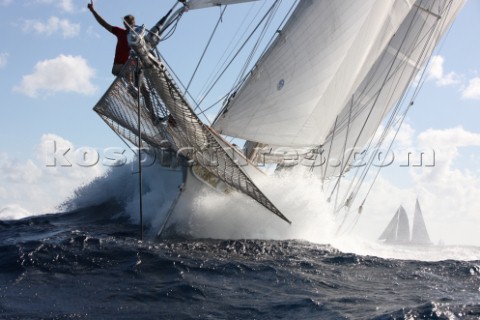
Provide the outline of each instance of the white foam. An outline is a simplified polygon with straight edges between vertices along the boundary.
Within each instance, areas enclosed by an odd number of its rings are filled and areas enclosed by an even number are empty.
[[[448,245],[435,245],[425,246],[403,245],[390,245],[353,236],[345,236],[347,237],[338,238],[333,241],[332,245],[341,251],[363,255],[374,256],[384,258],[407,260],[432,261],[453,260],[476,261],[480,260],[480,247],[472,246]]]
[[[1,209],[0,210],[0,220],[15,220],[24,218],[33,215],[29,211],[20,206],[16,204],[12,204],[6,206]]]
[[[240,239],[300,239],[320,243],[328,243],[333,236],[334,224],[331,214],[332,210],[330,205],[325,200],[321,192],[321,186],[319,181],[313,177],[293,174],[286,174],[279,176],[264,176],[256,179],[256,183],[266,195],[293,224],[290,225],[249,197],[238,192],[233,192],[227,195],[222,194],[199,185],[184,192],[191,192],[189,196],[194,200],[189,203],[179,203],[176,217],[172,218],[172,222],[176,224],[178,231],[199,238]]]
[[[338,224],[334,217],[332,205],[325,200],[325,196],[321,191],[321,181],[306,173],[292,172],[276,176],[263,176],[255,177],[255,182],[266,195],[293,224],[290,225],[246,195],[236,192],[225,195],[199,183],[185,192],[189,193],[190,202],[178,202],[175,214],[170,220],[170,224],[180,234],[196,238],[285,240],[290,239],[304,240],[320,244],[330,244],[344,252],[388,258],[433,261],[449,259],[462,260],[480,260],[480,248],[471,246],[436,246],[422,247],[386,245],[357,236],[347,235],[335,236]],[[132,165],[113,169],[104,176],[96,179],[76,192],[76,196],[69,201],[70,208],[99,204],[113,198],[125,202],[125,211],[134,223],[139,223],[139,193],[138,174],[132,174]],[[144,168],[143,177],[143,205],[144,223],[149,227],[151,237],[155,236],[163,222],[181,183],[181,173],[153,166]]]

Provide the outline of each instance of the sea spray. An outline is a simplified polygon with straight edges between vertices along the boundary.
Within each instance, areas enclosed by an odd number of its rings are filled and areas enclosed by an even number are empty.
[[[170,218],[167,228],[178,235],[197,238],[238,239],[300,239],[318,243],[330,243],[335,229],[331,206],[326,200],[321,191],[321,181],[307,174],[291,173],[286,172],[279,175],[255,175],[255,182],[281,211],[292,221],[291,225],[280,219],[249,197],[236,191],[225,194],[217,192],[207,185],[194,180],[190,186],[182,191],[189,195],[183,198],[190,200],[177,203],[175,214]],[[63,204],[64,210],[72,210],[113,200],[123,203],[126,213],[135,224],[139,222],[139,198],[138,174],[131,169],[136,166],[132,165],[112,168],[103,176],[76,190],[74,195]],[[182,170],[172,170],[156,166],[150,166],[143,169],[143,208],[144,222],[150,236],[154,236],[165,221],[167,213],[179,191],[182,181]]]
[[[170,218],[165,236],[181,236],[192,238],[281,240],[294,239],[323,244],[330,244],[344,252],[398,259],[412,259],[428,261],[436,261],[448,259],[471,260],[480,260],[480,252],[477,247],[437,246],[421,249],[414,247],[395,247],[364,239],[348,233],[336,234],[338,223],[333,212],[333,205],[327,201],[322,191],[321,181],[307,172],[284,172],[277,175],[253,175],[256,183],[276,206],[292,221],[291,225],[280,219],[252,199],[238,192],[231,192],[225,195],[198,181],[183,191],[191,201],[179,202],[174,215]],[[120,204],[123,209],[114,216],[126,215],[132,223],[139,224],[139,208],[138,175],[128,166],[113,168],[103,176],[78,189],[73,196],[64,203],[64,211],[70,211],[100,205],[114,201]],[[182,184],[182,172],[156,166],[144,167],[143,186],[143,211],[146,234],[149,239],[155,238],[159,229],[165,221],[167,213]]]
[[[215,191],[205,185],[198,183],[183,192],[190,192],[189,198],[193,200],[189,203],[178,203],[177,216],[171,218],[179,232],[197,238],[238,239],[299,239],[319,243],[329,243],[333,236],[334,228],[331,205],[327,203],[321,191],[321,182],[313,176],[300,176],[296,173],[285,173],[274,176],[260,175],[255,178],[255,182],[271,201],[292,221],[291,225],[280,219],[252,199],[238,192],[231,192],[226,195]]]

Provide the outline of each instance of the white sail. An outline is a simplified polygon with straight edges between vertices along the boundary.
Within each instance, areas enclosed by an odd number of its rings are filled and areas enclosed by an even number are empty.
[[[325,139],[337,116],[368,72],[414,4],[406,0],[358,1],[302,0],[274,43],[258,63],[247,81],[218,117],[213,126],[220,133],[253,141],[280,146],[311,146],[323,144]]]
[[[387,226],[380,236],[378,240],[384,240],[390,242],[395,241],[396,239],[396,233],[398,222],[398,215],[399,217],[400,207],[392,218]]]
[[[413,222],[411,242],[415,244],[431,244],[431,242],[423,217],[421,209],[417,198],[416,202]]]
[[[330,160],[353,159],[350,153],[362,148],[375,132],[387,113],[394,107],[418,72],[425,64],[433,50],[464,4],[464,1],[441,0],[418,0],[402,23],[399,29],[352,97],[343,107],[335,127],[332,128],[323,150],[330,150]],[[339,173],[340,166],[336,167],[329,166],[326,177]]]
[[[408,243],[410,240],[409,221],[405,209],[401,205],[392,219],[389,223],[384,231],[379,238],[379,240],[384,240],[388,243]]]
[[[387,114],[403,94],[463,5],[464,0],[298,0],[298,4],[272,44],[261,57],[247,78],[229,98],[213,125],[217,132],[250,141],[247,146],[268,148],[279,146],[280,150],[271,154],[272,160],[281,164],[278,168],[286,168],[300,158],[310,160],[327,151],[334,158],[340,159],[352,147],[362,147],[373,134]],[[140,59],[131,59],[144,69],[141,91],[131,80],[136,66],[129,63],[97,105],[95,109],[113,130],[135,145],[148,145],[156,150],[166,149],[168,153],[180,155],[179,164],[186,168],[193,164],[191,177],[226,193],[235,190],[243,192],[286,221],[290,222],[253,182],[242,166],[250,162],[243,158],[238,162],[239,152],[212,129],[203,123],[185,96],[186,89],[179,87],[169,67],[143,40],[131,48]],[[404,210],[401,206],[380,238],[388,242],[405,243],[410,242],[409,222]],[[171,16],[170,21],[177,21],[186,9],[196,9],[245,2],[250,0],[192,0],[180,1],[186,5]],[[415,220],[420,227],[414,233],[423,234],[418,241],[425,244],[428,236],[421,214]],[[328,177],[346,168],[343,163],[323,176]],[[350,161],[350,152],[344,161]],[[282,162],[286,156],[291,160]],[[351,195],[346,202],[351,203]]]

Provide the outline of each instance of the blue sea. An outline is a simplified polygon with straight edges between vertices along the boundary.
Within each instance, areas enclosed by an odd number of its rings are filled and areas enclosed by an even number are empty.
[[[240,228],[256,229],[252,219],[246,222],[247,227],[229,218],[221,223],[218,213],[203,226],[199,226],[199,220],[189,220],[188,225],[194,223],[196,229],[206,231],[193,237],[183,232],[168,232],[161,239],[155,236],[151,220],[147,219],[144,240],[140,241],[138,220],[132,218],[131,212],[138,202],[132,198],[130,204],[119,200],[135,193],[135,182],[123,183],[128,174],[117,172],[95,181],[77,192],[61,212],[27,217],[15,220],[0,220],[0,319],[282,319],[480,319],[480,248],[464,246],[433,247],[423,252],[408,248],[397,249],[378,244],[359,244],[365,250],[350,250],[345,246],[320,241],[288,240],[289,236],[296,238],[294,233],[287,233],[280,237],[262,227],[257,235],[264,235],[260,241],[251,233],[248,238],[222,236],[220,227],[231,234]],[[145,207],[161,207],[162,203],[155,203],[160,189],[146,182]],[[300,225],[298,234],[308,234],[308,224]],[[307,208],[298,195],[294,195],[297,201],[286,200]],[[210,197],[207,203],[216,208],[219,200]],[[109,197],[108,185],[118,196]],[[263,213],[254,217],[260,226],[260,217],[268,215]],[[279,221],[288,230],[296,228]],[[160,181],[150,173],[151,181]],[[285,199],[289,194],[280,192]]]
[[[331,246],[301,241],[183,239],[177,238],[138,241],[139,227],[124,216],[118,214],[123,208],[117,203],[112,202],[64,213],[26,218],[21,220],[0,222],[0,319],[480,319],[480,261],[465,261],[447,260],[426,262],[413,260],[388,259],[342,252]]]

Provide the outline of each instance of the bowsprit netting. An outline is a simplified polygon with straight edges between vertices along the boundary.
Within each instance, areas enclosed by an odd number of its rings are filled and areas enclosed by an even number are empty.
[[[233,157],[243,157],[233,148],[229,148],[229,144],[216,134],[200,120],[183,96],[170,73],[163,62],[158,57],[154,64],[149,64],[138,76],[136,62],[132,58],[97,104],[94,109],[115,132],[137,146],[139,145],[139,130],[142,142],[154,148],[168,148],[185,157],[196,165],[223,181],[230,186],[248,195],[285,221],[290,222],[260,190],[236,162]],[[140,90],[136,85],[139,76]],[[138,112],[140,112],[140,126],[138,122]],[[140,99],[137,98],[140,91]]]
[[[140,125],[142,145],[146,144],[155,148],[162,148],[174,142],[168,139],[172,138],[167,134],[168,126],[163,125],[159,125],[164,119],[168,118],[168,111],[158,98],[156,91],[145,77],[141,77],[141,82],[140,109],[138,105],[138,89],[136,84],[137,70],[135,59],[130,59],[120,74],[93,109],[115,132],[129,141],[134,145],[139,146],[138,133],[139,129],[138,118],[138,113],[140,110]]]

